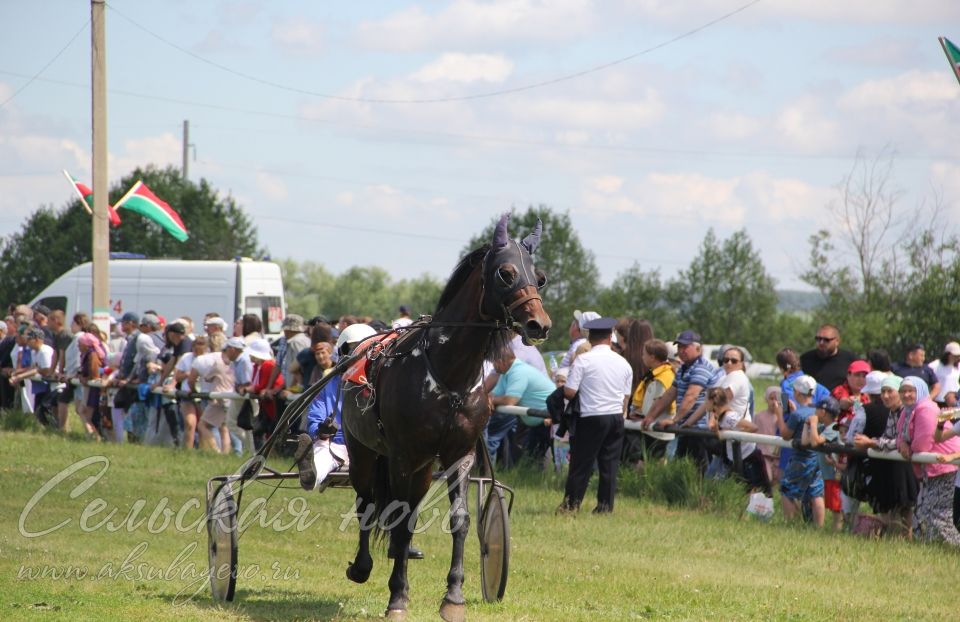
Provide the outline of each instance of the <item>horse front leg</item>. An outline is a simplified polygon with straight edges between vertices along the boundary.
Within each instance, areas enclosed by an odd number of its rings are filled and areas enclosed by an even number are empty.
[[[402,475],[403,471],[391,463],[391,487],[395,493],[394,509],[384,517],[390,529],[389,553],[394,559],[394,565],[388,583],[391,595],[386,614],[387,619],[404,619],[409,601],[409,585],[407,574],[409,547],[417,520],[418,506],[429,488],[432,478],[432,464],[421,469],[407,478]]]
[[[373,561],[369,547],[370,534],[377,526],[376,506],[374,490],[377,455],[359,443],[349,432],[344,432],[351,458],[350,467],[350,481],[356,493],[355,509],[359,523],[359,536],[357,553],[354,560],[346,569],[346,578],[357,583],[367,582],[373,567]]]
[[[465,600],[462,590],[464,578],[464,568],[463,561],[465,541],[469,531],[470,519],[467,503],[467,495],[469,483],[469,474],[474,462],[474,454],[468,454],[451,468],[447,467],[448,479],[448,495],[451,503],[450,524],[452,539],[452,552],[450,569],[447,576],[447,591],[440,605],[440,616],[447,622],[462,622],[465,618]],[[451,482],[450,476],[456,477]]]
[[[360,525],[358,547],[354,561],[346,568],[346,575],[349,580],[361,584],[367,581],[373,568],[373,561],[369,548],[370,535],[376,524],[375,511],[375,505],[372,498],[358,494],[356,500],[356,511]]]

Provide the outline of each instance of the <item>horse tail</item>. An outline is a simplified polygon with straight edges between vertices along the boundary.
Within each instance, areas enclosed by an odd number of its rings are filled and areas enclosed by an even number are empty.
[[[386,456],[378,455],[375,462],[373,481],[374,503],[374,540],[379,545],[383,545],[389,531],[388,527],[397,519],[393,515],[397,509],[397,505],[393,503],[394,500],[390,483],[389,462]]]

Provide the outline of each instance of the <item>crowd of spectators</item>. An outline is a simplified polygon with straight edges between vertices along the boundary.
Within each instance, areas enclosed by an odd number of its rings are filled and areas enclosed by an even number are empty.
[[[66,328],[64,312],[40,306],[11,305],[0,329],[0,408],[33,413],[45,426],[66,430],[71,410],[76,413],[89,440],[209,449],[240,454],[251,453],[270,436],[288,400],[335,365],[333,344],[338,333],[349,325],[374,320],[346,315],[333,322],[320,315],[307,322],[299,315],[288,314],[282,324],[283,335],[271,342],[264,333],[261,317],[250,313],[230,322],[213,312],[196,322],[187,316],[168,319],[153,309],[111,318],[109,334],[96,327],[85,313],[76,313]],[[246,399],[230,399],[236,393]]]
[[[784,516],[824,525],[829,511],[834,529],[855,528],[862,506],[875,512],[884,533],[941,540],[960,547],[960,476],[954,462],[960,459],[960,421],[956,411],[960,389],[960,344],[952,342],[929,364],[923,344],[910,344],[901,363],[879,348],[860,356],[843,349],[838,327],[820,326],[808,351],[784,348],[775,355],[782,378],[757,396],[746,373],[745,350],[732,344],[721,349],[717,364],[704,358],[700,335],[689,329],[669,340],[657,339],[649,322],[633,318],[608,321],[592,311],[576,312],[569,323],[569,350],[546,366],[541,352],[515,338],[507,351],[496,353],[485,368],[483,386],[495,406],[522,406],[541,412],[541,417],[495,413],[484,433],[493,457],[504,467],[522,461],[576,471],[561,509],[576,512],[581,499],[568,497],[585,486],[595,465],[600,465],[603,492],[597,511],[612,511],[617,466],[643,468],[646,462],[690,458],[704,477],[735,477],[749,490],[771,497],[777,489]],[[153,309],[112,319],[110,332],[101,331],[83,312],[67,319],[62,311],[12,304],[0,329],[0,408],[30,411],[48,427],[64,429],[73,411],[90,439],[250,453],[271,436],[288,400],[332,370],[339,354],[334,347],[339,333],[352,324],[365,324],[375,331],[407,326],[412,320],[405,306],[390,323],[357,316],[305,319],[289,313],[282,322],[282,336],[268,342],[259,315],[247,314],[230,323],[213,312],[195,322],[191,317],[166,318]],[[746,431],[794,441],[792,447],[761,443],[721,441],[715,433],[722,430]],[[813,449],[825,444],[899,453],[906,461],[894,461]],[[580,422],[580,434],[566,423],[577,420],[569,402],[582,398],[598,413],[617,417]],[[923,451],[938,455],[936,464],[911,463],[910,457]],[[308,430],[306,417],[282,434]],[[247,399],[227,399],[222,395],[236,393]],[[621,373],[630,379],[629,386],[618,381]]]

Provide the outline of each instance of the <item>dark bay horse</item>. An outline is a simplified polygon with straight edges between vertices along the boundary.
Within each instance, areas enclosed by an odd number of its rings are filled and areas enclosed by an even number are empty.
[[[538,292],[547,277],[533,266],[532,255],[540,241],[541,225],[520,242],[508,238],[506,214],[499,221],[491,244],[474,251],[460,261],[443,291],[431,321],[413,324],[393,345],[392,349],[369,363],[367,377],[374,400],[372,405],[364,401],[357,386],[345,386],[342,419],[350,461],[350,478],[357,495],[356,508],[361,519],[358,553],[346,573],[350,581],[366,582],[374,565],[369,549],[370,534],[377,524],[389,530],[389,552],[395,561],[388,583],[390,591],[387,618],[403,619],[408,603],[407,556],[418,505],[430,487],[436,459],[449,474],[450,524],[453,538],[452,559],[439,615],[446,621],[462,620],[465,616],[465,602],[462,591],[464,542],[471,522],[466,504],[467,475],[474,462],[477,443],[491,413],[490,401],[479,385],[484,355],[497,339],[509,339],[509,330],[519,333],[526,344],[543,342],[551,325]],[[380,522],[363,520],[372,515]]]

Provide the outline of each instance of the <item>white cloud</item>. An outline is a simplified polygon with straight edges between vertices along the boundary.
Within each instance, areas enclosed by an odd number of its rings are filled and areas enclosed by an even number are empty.
[[[556,0],[549,2],[538,0],[504,0],[497,2],[485,2],[478,0],[455,0],[434,13],[429,13],[419,6],[403,9],[381,20],[365,22],[358,26],[357,35],[360,45],[370,48],[403,51],[457,47],[461,49],[485,47],[497,42],[560,41],[589,32],[596,20],[598,12],[591,0]]]
[[[738,141],[747,139],[757,135],[762,130],[762,125],[759,119],[739,112],[717,112],[710,115],[706,122],[708,128],[712,135],[722,140],[731,141]]]
[[[609,175],[584,179],[582,203],[588,212],[618,212],[653,218],[662,218],[689,225],[717,224],[728,227],[738,227],[753,223],[763,223],[774,226],[809,220],[811,212],[822,208],[833,194],[831,189],[815,187],[796,178],[778,178],[762,171],[753,171],[743,175],[726,178],[709,176],[696,172],[655,172],[633,179]]]
[[[620,132],[647,128],[661,120],[666,112],[666,108],[658,93],[652,89],[647,89],[634,99],[627,101],[612,101],[607,99],[573,98],[550,98],[530,99],[514,102],[502,109],[505,114],[524,124],[531,123],[569,129],[608,129]]]
[[[323,26],[299,15],[298,17],[276,22],[271,29],[271,39],[278,49],[288,54],[299,56],[313,57],[321,55],[323,51],[325,38]]]
[[[799,99],[786,107],[780,112],[776,121],[777,128],[788,145],[802,150],[817,153],[829,153],[838,143],[840,129],[835,121],[831,119],[830,115],[824,108],[819,99],[812,96],[807,96]]]
[[[954,79],[945,71],[911,71],[888,78],[865,81],[842,95],[838,102],[840,106],[854,113],[864,109],[899,107],[918,105],[929,107],[960,99],[960,92]]]
[[[503,55],[479,54],[445,53],[439,59],[426,65],[412,75],[412,79],[422,82],[451,81],[466,83],[481,81],[496,83],[502,82],[511,75],[513,68],[513,63]]]
[[[918,3],[913,0],[886,0],[880,3],[873,0],[806,0],[802,2],[761,2],[731,17],[730,22],[736,27],[751,26],[775,21],[780,24],[786,19],[807,19],[815,21],[834,22],[840,21],[855,24],[869,24],[886,22],[920,24],[938,24],[957,20],[960,16],[960,8],[954,2],[932,2]],[[727,0],[690,0],[683,2],[672,2],[661,0],[624,0],[625,11],[637,18],[641,18],[678,27],[688,28],[722,16],[736,9],[742,3],[732,4]]]
[[[875,38],[861,44],[837,46],[825,52],[825,57],[830,60],[839,61],[852,64],[887,69],[893,67],[907,68],[923,62],[924,56],[917,41],[887,35]]]
[[[116,154],[110,154],[108,162],[111,177],[120,177],[127,174],[135,168],[149,164],[153,164],[159,167],[182,164],[182,142],[181,137],[175,136],[171,133],[165,133],[158,136],[151,136],[129,139],[123,142],[124,147],[123,152]]]
[[[286,183],[276,176],[259,170],[256,175],[256,186],[267,198],[273,201],[285,200],[288,196],[288,191]]]
[[[604,175],[590,179],[590,181],[594,189],[605,194],[613,194],[619,192],[623,186],[624,179],[615,175]]]

